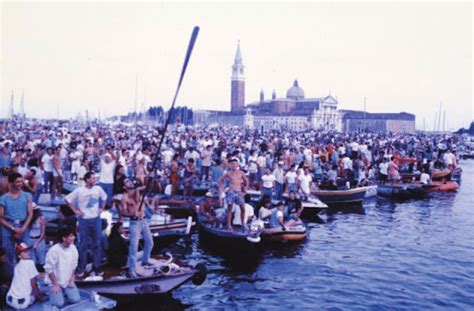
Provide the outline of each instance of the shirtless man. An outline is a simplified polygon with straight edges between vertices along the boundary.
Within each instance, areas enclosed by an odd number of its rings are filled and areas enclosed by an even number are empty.
[[[140,191],[145,189],[145,187],[136,188],[130,179],[126,179],[124,183],[125,185],[125,190],[121,202],[121,216],[128,217],[130,218],[129,233],[129,251],[127,264],[129,277],[133,278],[137,278],[136,268],[138,245],[141,234],[143,237],[144,243],[144,247],[142,261],[142,266],[146,266],[150,265],[149,262],[150,255],[154,245],[153,240],[147,219],[145,217],[144,206],[139,210],[141,198]]]
[[[239,204],[241,211],[241,223],[245,224],[245,204],[244,199],[242,194],[246,192],[248,185],[248,180],[244,172],[240,171],[239,161],[233,157],[229,162],[231,170],[230,172],[224,174],[219,181],[219,185],[222,192],[225,180],[229,180],[229,185],[228,189],[226,193],[227,209],[227,226],[230,232],[232,229],[232,216],[233,204]],[[244,230],[247,226],[243,225]]]

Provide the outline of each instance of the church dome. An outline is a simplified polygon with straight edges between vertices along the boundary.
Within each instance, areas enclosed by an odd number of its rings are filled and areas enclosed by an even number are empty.
[[[304,91],[300,86],[299,88],[298,82],[296,79],[292,87],[288,89],[286,96],[288,98],[296,100],[304,99],[305,96]]]

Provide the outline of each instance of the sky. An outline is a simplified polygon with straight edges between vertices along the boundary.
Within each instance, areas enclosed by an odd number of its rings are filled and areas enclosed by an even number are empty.
[[[246,79],[246,103],[257,101],[262,88],[267,99],[274,89],[278,97],[284,97],[296,77],[307,98],[331,95],[339,100],[338,109],[363,109],[365,97],[367,112],[408,112],[416,115],[417,129],[432,130],[441,103],[442,115],[446,114],[446,129],[465,127],[474,119],[473,98],[473,4],[469,2],[338,2],[214,2],[188,2],[182,3],[160,2],[133,3],[119,2],[1,2],[1,96],[0,117],[6,117],[12,92],[14,92],[14,109],[18,111],[22,91],[24,95],[24,109],[27,116],[45,118],[73,118],[87,110],[91,116],[121,115],[150,106],[171,106],[192,28],[200,25],[200,31],[176,105],[199,109],[230,110],[230,77],[238,40],[241,47]]]

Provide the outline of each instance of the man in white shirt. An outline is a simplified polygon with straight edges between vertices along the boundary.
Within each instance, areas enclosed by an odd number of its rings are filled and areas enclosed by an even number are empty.
[[[382,183],[383,184],[385,183],[388,177],[388,172],[389,164],[386,159],[387,158],[383,158],[383,162],[379,164],[379,176]]]
[[[297,179],[296,166],[293,164],[288,172],[286,173],[285,178],[287,185],[287,190],[289,194],[292,191],[296,192],[297,190],[297,185],[296,183]]]
[[[107,200],[106,205],[110,207],[112,206],[113,187],[114,181],[114,171],[116,166],[116,162],[110,153],[106,153],[103,157],[100,162],[100,168],[99,185],[104,191],[107,195]]]
[[[49,147],[47,150],[46,154],[43,155],[41,159],[41,167],[43,171],[44,179],[44,183],[43,188],[46,193],[48,192],[48,189],[51,194],[53,190],[53,148]]]
[[[80,295],[75,283],[75,272],[78,262],[78,252],[76,247],[74,244],[75,239],[74,232],[70,229],[61,229],[58,235],[60,242],[51,247],[46,255],[45,264],[44,268],[46,273],[45,282],[51,286],[49,293],[49,303],[54,306],[60,308],[64,306],[66,299],[68,303],[76,303],[81,300]]]
[[[29,248],[25,243],[19,243],[16,248],[16,252],[19,260],[14,269],[14,273],[12,283],[7,295],[6,301],[8,305],[18,310],[25,309],[29,306],[34,303],[35,299],[41,300],[41,294],[37,284],[36,279],[39,275],[34,262],[30,257]]]
[[[303,200],[307,200],[309,198],[311,190],[312,177],[310,173],[309,174],[309,169],[310,168],[306,167],[304,169],[304,173],[300,176],[298,180],[299,182],[299,187],[302,193],[302,198]]]
[[[244,195],[245,207],[245,214],[243,218],[246,224],[252,219],[255,214],[254,213],[254,209],[252,205],[250,205],[251,198],[249,194]],[[233,220],[232,224],[234,225],[241,226],[242,224],[241,209],[239,205],[235,204],[233,204]]]
[[[76,189],[64,198],[68,206],[78,218],[79,224],[79,236],[80,240],[79,249],[79,265],[77,271],[77,276],[82,277],[86,266],[88,251],[91,251],[93,258],[93,267],[95,275],[102,275],[103,273],[100,268],[101,254],[101,247],[100,243],[101,237],[101,222],[100,215],[105,206],[107,195],[100,187],[95,185],[96,178],[93,172],[89,172],[84,175],[85,186]],[[73,203],[77,207],[73,208]],[[92,247],[88,248],[90,244]]]
[[[265,174],[261,177],[262,183],[262,188],[261,186],[262,192],[261,190],[262,197],[263,195],[267,195],[271,198],[272,198],[274,185],[276,179],[269,169],[265,169]]]

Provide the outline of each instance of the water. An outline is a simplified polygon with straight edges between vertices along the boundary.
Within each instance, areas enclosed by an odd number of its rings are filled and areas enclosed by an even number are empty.
[[[338,212],[322,215],[320,222],[308,222],[309,238],[301,244],[283,248],[266,250],[260,257],[241,259],[240,255],[221,256],[201,243],[197,234],[173,248],[173,252],[190,260],[205,262],[211,271],[205,283],[198,287],[191,284],[186,284],[155,304],[153,308],[170,309],[290,309],[371,309],[376,310],[390,308],[412,310],[417,309],[442,309],[465,310],[474,309],[474,161],[462,161],[463,173],[463,183],[457,193],[434,193],[430,199],[395,203],[378,198],[364,204],[364,208],[352,213]]]

